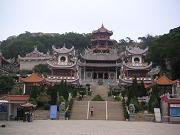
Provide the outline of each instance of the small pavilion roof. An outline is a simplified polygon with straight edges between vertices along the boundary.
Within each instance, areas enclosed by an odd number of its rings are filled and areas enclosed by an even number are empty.
[[[159,85],[171,85],[176,83],[176,81],[170,80],[165,74],[163,75],[157,80],[155,80],[155,83]]]
[[[9,102],[27,102],[29,100],[30,96],[31,95],[8,95],[3,97],[2,96],[1,100],[5,100]]]
[[[40,77],[35,73],[32,73],[31,75],[25,78],[21,78],[21,81],[27,83],[35,83],[42,82],[44,79]]]

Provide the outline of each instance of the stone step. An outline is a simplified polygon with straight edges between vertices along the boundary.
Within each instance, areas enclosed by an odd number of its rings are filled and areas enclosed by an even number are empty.
[[[94,112],[93,116],[90,116],[90,111],[89,114],[89,120],[105,120],[106,118],[106,102],[104,101],[90,101],[90,103],[89,107],[93,106],[94,110]]]
[[[86,101],[74,101],[73,105],[70,119],[75,120],[83,120],[87,119],[87,114],[88,102]]]
[[[123,110],[121,102],[115,102],[109,101],[108,100],[107,105],[108,111],[107,109],[108,115],[108,120],[118,120],[121,121],[119,120],[124,120]]]

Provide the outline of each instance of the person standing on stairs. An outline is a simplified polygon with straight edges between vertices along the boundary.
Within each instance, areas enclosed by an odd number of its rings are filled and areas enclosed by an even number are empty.
[[[90,115],[93,116],[94,112],[94,108],[95,107],[91,106],[90,111]]]

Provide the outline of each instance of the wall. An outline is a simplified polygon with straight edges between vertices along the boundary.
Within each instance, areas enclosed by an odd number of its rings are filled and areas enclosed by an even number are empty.
[[[34,66],[41,64],[47,64],[47,60],[40,60],[42,61],[38,60],[33,60],[29,61],[20,61],[20,70],[31,70],[35,67]]]

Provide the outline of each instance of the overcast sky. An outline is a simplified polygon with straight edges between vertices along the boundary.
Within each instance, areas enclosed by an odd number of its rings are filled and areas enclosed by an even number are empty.
[[[85,33],[89,33],[96,29],[100,27],[103,21],[104,26],[115,33],[111,38],[118,40],[123,38],[130,37],[135,40],[139,37],[147,35],[147,34],[158,35],[166,33],[171,29],[180,26],[180,0],[0,0],[0,40],[4,40],[8,37],[13,35],[17,35],[26,31],[33,32],[59,33],[72,32]]]

